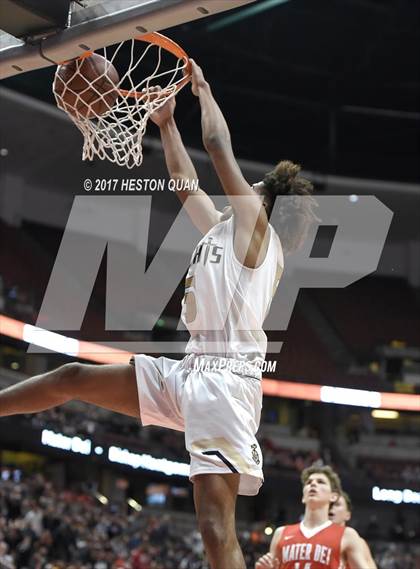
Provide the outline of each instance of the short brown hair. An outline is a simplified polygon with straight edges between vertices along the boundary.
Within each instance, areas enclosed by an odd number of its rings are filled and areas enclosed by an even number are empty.
[[[352,503],[350,497],[348,493],[342,490],[340,495],[341,495],[345,501],[347,509],[349,513],[352,513]]]
[[[277,196],[299,196],[299,199],[284,200],[280,207],[279,214],[281,218],[278,231],[281,243],[286,253],[290,253],[300,248],[307,236],[310,227],[315,221],[319,221],[314,212],[317,203],[311,196],[314,190],[313,184],[307,179],[299,175],[301,166],[288,160],[281,160],[274,169],[265,175],[263,181],[265,193],[269,201],[267,214],[270,215]],[[306,196],[304,200],[300,198]]]
[[[345,495],[342,489],[341,482],[339,475],[328,465],[316,466],[318,465],[312,465],[302,471],[301,478],[302,485],[305,486],[309,478],[313,474],[324,474],[328,479],[330,483],[332,491],[337,493],[341,495]]]

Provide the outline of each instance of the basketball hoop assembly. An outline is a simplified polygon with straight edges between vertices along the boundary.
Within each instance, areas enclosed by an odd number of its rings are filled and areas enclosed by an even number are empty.
[[[115,46],[104,48],[98,52],[87,52],[77,59],[60,65],[57,69],[53,85],[53,90],[58,107],[66,112],[82,133],[84,138],[83,153],[83,160],[92,160],[95,156],[129,168],[141,165],[143,157],[142,141],[150,115],[164,104],[189,82],[191,67],[187,54],[179,45],[161,34],[154,32],[121,43]]]
[[[253,3],[258,0],[85,0],[72,3],[66,29],[54,29],[53,33],[42,33],[28,41],[8,34],[0,28],[0,79],[10,77],[54,65],[59,65],[54,82],[54,93],[58,106],[68,114],[84,136],[83,159],[98,158],[131,168],[142,163],[142,138],[150,115],[172,97],[189,81],[190,67],[187,55],[176,43],[156,32]],[[27,7],[33,16],[39,17],[35,7]]]

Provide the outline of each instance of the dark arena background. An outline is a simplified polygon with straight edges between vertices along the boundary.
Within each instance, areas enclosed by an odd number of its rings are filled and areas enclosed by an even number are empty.
[[[420,173],[419,151],[420,99],[419,3],[411,0],[259,0],[248,5],[162,30],[201,65],[230,126],[235,154],[247,180],[256,182],[282,158],[297,161],[315,186],[316,196],[341,195],[355,208],[362,196],[374,196],[394,214],[377,268],[345,288],[301,288],[287,330],[267,332],[269,341],[284,342],[280,353],[268,353],[267,359],[276,363],[275,371],[264,372],[264,402],[259,437],[264,457],[265,483],[257,497],[238,499],[237,527],[248,568],[267,550],[274,528],[298,521],[302,515],[300,471],[318,460],[334,466],[353,502],[352,526],[368,541],[380,569],[420,569]],[[48,412],[0,419],[0,569],[204,569],[208,567],[195,520],[183,433],[151,427],[142,429],[138,421],[75,401]],[[183,279],[157,320],[150,315],[150,330],[106,330],[107,254],[103,255],[80,329],[54,329],[41,307],[75,198],[87,196],[83,180],[125,180],[168,179],[157,127],[150,122],[144,140],[144,162],[132,171],[98,160],[81,162],[82,136],[65,114],[56,107],[51,88],[55,65],[4,78],[0,86],[1,139],[0,148],[0,389],[73,360],[92,364],[94,360],[66,355],[77,345],[135,342],[185,342],[187,331],[178,329]],[[176,119],[205,190],[210,194],[223,194],[201,141],[200,109],[186,86],[177,97]],[[152,201],[146,263],[149,267],[181,207],[173,192],[145,190]],[[317,234],[318,256],[328,257],[337,229],[329,225]],[[1,0],[0,29],[20,15],[17,6],[31,3]],[[82,242],[108,235],[89,234],[89,222],[85,220],[76,236]],[[121,243],[128,247],[139,235],[134,219]],[[70,3],[78,10],[106,3],[97,0]],[[104,190],[89,193],[99,201],[109,195],[129,196],[121,190],[112,194]],[[72,311],[72,295],[60,297],[63,310]],[[97,348],[96,362],[108,362],[106,353]]]

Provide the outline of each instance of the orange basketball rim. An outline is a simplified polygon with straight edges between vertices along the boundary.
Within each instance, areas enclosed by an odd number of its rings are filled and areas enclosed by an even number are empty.
[[[142,41],[164,49],[175,56],[175,57],[184,61],[186,65],[184,72],[184,78],[174,86],[176,87],[174,92],[176,93],[184,87],[191,79],[191,63],[185,50],[174,41],[160,33],[156,32],[152,32],[144,35],[133,38],[138,41]],[[133,97],[141,99],[146,97],[148,93],[122,89],[118,89],[119,94],[124,97]],[[77,59],[84,59],[90,57],[95,52],[87,51]],[[168,90],[163,88],[159,95],[166,95]]]

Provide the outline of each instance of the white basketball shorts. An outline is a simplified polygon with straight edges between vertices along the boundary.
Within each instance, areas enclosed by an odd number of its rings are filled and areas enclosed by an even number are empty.
[[[191,456],[190,480],[194,482],[194,477],[199,474],[220,473],[240,473],[239,495],[256,495],[263,481],[262,464],[262,454],[256,436],[260,420],[262,401],[262,387],[259,379],[214,366],[214,357],[189,354],[182,360],[175,360],[164,357],[155,358],[147,355],[135,355],[132,360],[135,366],[142,424],[165,427],[185,432],[186,447]],[[197,358],[212,359],[211,371],[197,371]]]

